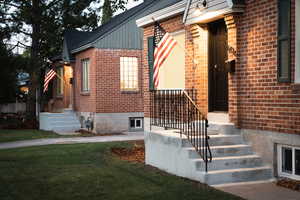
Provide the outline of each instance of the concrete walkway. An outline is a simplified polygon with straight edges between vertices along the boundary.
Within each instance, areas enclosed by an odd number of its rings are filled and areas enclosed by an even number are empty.
[[[88,143],[96,143],[107,142],[122,141],[126,141],[143,140],[144,136],[143,132],[131,132],[129,133],[124,133],[124,135],[105,136],[85,137],[74,137],[76,136],[69,138],[58,138],[40,139],[28,140],[18,141],[14,142],[0,143],[0,149],[8,149],[24,147],[36,146],[40,146],[54,144],[67,144]]]
[[[277,186],[274,182],[267,182],[265,183],[261,183],[243,184],[239,184],[228,186],[224,186],[216,187],[217,189],[236,195],[248,200],[300,200],[300,192],[299,192],[289,189],[282,187]]]

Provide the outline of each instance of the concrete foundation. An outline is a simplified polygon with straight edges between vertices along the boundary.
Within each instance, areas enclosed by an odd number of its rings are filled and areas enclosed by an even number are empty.
[[[252,146],[254,152],[255,152],[259,155],[265,163],[273,167],[275,177],[276,175],[277,177],[277,145],[282,144],[280,145],[284,145],[300,147],[300,135],[290,134],[281,133],[268,131],[253,130],[245,129],[241,129],[241,134],[244,140]]]
[[[84,127],[84,121],[88,119],[89,118],[94,122],[93,125],[94,127],[92,132],[104,134],[109,133],[107,134],[114,133],[118,133],[130,131],[140,131],[144,129],[139,129],[133,130],[135,129],[130,129],[129,123],[129,119],[132,118],[143,118],[144,114],[140,112],[124,113],[100,113],[82,112],[78,112],[77,114],[81,122],[83,127]]]

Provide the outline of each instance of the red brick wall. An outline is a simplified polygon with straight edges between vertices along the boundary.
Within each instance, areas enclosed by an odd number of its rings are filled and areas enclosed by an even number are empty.
[[[97,100],[96,93],[96,67],[97,61],[96,57],[97,53],[97,50],[93,48],[94,49],[89,49],[80,53],[76,55],[76,59],[74,71],[74,99],[75,101],[74,108],[76,111],[85,112],[96,112],[96,98]],[[87,93],[82,92],[81,85],[81,73],[82,69],[81,62],[84,59],[89,59],[90,61],[90,72],[89,77],[90,91]]]
[[[197,99],[199,103],[200,109],[202,109],[203,113],[206,113],[208,109],[207,74],[207,49],[200,49],[199,46],[204,43],[206,44],[207,41],[202,39],[195,39],[194,30],[193,32],[194,26],[189,26],[185,27],[182,23],[182,16],[178,16],[170,19],[159,23],[167,32],[175,32],[181,30],[186,30],[185,41],[185,47],[186,51],[185,56],[185,88],[187,89],[198,88],[198,94]],[[144,40],[143,67],[144,75],[143,73],[144,95],[144,114],[146,117],[150,117],[150,107],[149,84],[149,78],[148,53],[148,42],[147,38],[153,35],[153,25],[144,28]],[[197,42],[194,41],[197,40]]]
[[[96,52],[97,57],[96,76],[96,84],[97,86],[96,90],[97,96],[96,103],[97,101],[96,112],[99,113],[112,113],[135,112],[143,112],[143,98],[142,81],[141,77],[142,73],[142,50],[108,49],[97,49]],[[139,88],[137,92],[126,92],[120,90],[120,57],[134,57],[138,58],[138,86]]]
[[[143,96],[141,74],[142,74],[141,65],[141,50],[133,50],[97,49],[93,48],[76,55],[76,61],[74,73],[75,75],[75,110],[82,112],[112,113],[133,112],[143,112]],[[135,92],[122,92],[120,89],[120,57],[137,57],[139,65],[139,91]],[[90,58],[90,92],[86,94],[81,92],[81,59]]]
[[[229,58],[237,58],[236,71],[234,74],[229,74],[229,114],[231,121],[241,128],[275,131],[289,133],[300,133],[300,95],[299,86],[292,83],[278,83],[277,78],[277,0],[256,1],[248,0],[246,4],[245,12],[238,16],[227,16],[225,21],[228,29],[228,42],[230,47],[233,47],[237,54],[229,51]],[[198,103],[203,112],[207,113],[208,98],[207,75],[207,46],[203,45],[207,43],[207,38],[203,37],[203,34],[197,37],[197,29],[195,32],[195,26],[190,26],[184,27],[181,22],[181,16],[179,16],[160,23],[169,33],[178,30],[186,29],[186,46],[189,56],[186,55],[186,88],[191,88],[195,87],[200,92],[198,98]],[[149,75],[147,53],[147,38],[153,35],[153,26],[144,27],[143,79],[144,83],[144,108],[145,116],[149,118]],[[295,0],[292,0],[292,31],[291,52],[292,80],[294,79],[295,63]],[[191,55],[197,61],[196,65],[192,63]],[[205,26],[200,32],[205,33]]]
[[[300,92],[295,90],[295,85],[290,83],[277,83],[277,0],[269,0],[267,1],[246,1],[246,8],[244,13],[236,19],[237,35],[237,62],[236,73],[230,79],[230,119],[237,125],[243,128],[266,130],[290,133],[300,133]],[[292,0],[292,39],[291,46],[292,60],[291,64],[292,68],[292,80],[294,79],[295,59],[295,0]]]

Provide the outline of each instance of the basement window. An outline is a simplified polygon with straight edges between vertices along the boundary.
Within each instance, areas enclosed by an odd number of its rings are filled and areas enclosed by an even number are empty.
[[[300,180],[300,147],[296,147],[283,145],[278,145],[278,170],[279,176],[287,177],[290,178]]]
[[[142,130],[143,128],[143,118],[129,118],[129,122],[130,130]]]

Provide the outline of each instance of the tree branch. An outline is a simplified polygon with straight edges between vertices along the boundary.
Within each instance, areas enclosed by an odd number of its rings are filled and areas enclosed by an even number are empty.
[[[11,3],[9,3],[5,2],[4,4],[6,7],[6,5],[20,9],[21,7],[21,6]]]

